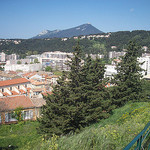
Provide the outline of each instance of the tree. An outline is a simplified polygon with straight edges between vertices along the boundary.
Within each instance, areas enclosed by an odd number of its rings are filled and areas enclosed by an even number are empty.
[[[37,58],[35,58],[34,61],[34,63],[39,63]]]
[[[17,64],[21,64],[21,61],[17,61]]]
[[[74,56],[68,64],[70,66],[71,70],[67,75],[63,73],[62,77],[58,80],[58,84],[54,87],[53,94],[46,97],[46,104],[43,108],[42,114],[43,114],[42,118],[39,119],[40,124],[40,128],[39,128],[41,133],[46,133],[50,135],[54,133],[58,135],[62,134],[66,134],[72,131],[73,132],[79,130],[85,125],[84,120],[84,115],[82,111],[83,105],[81,105],[82,101],[82,99],[80,91],[80,77],[81,64],[80,51],[79,44],[75,49]]]
[[[22,107],[18,107],[13,111],[12,116],[13,117],[19,121],[22,121],[23,119],[22,112],[23,108]]]
[[[49,66],[48,65],[45,69],[46,72],[48,72],[52,71],[52,68]]]
[[[37,55],[39,53],[37,51],[33,51],[33,55]]]
[[[113,92],[113,103],[118,106],[120,106],[124,104],[128,101],[139,101],[142,97],[142,81],[141,83],[142,73],[141,75],[142,70],[139,65],[141,64],[137,61],[137,57],[139,56],[139,50],[141,49],[134,41],[130,41],[128,45],[127,51],[125,55],[121,58],[121,62],[119,63],[118,64],[116,68],[117,69],[117,73],[114,77],[113,82],[115,85],[112,92]]]
[[[85,114],[87,123],[90,124],[98,121],[103,118],[107,118],[114,107],[115,106],[111,105],[111,100],[109,92],[109,89],[105,87],[106,83],[107,80],[104,79],[105,67],[105,66],[101,60],[101,59],[96,58],[96,60],[92,60],[90,56],[88,56],[86,60],[83,68],[84,76],[83,76],[85,80],[84,81],[83,93],[87,102]]]
[[[43,107],[42,116],[39,120],[40,124],[39,131],[42,133],[47,133],[50,137],[53,133],[57,135],[66,134],[70,132],[77,132],[82,129],[82,128],[103,118],[107,118],[111,109],[110,106],[109,94],[106,90],[104,81],[103,79],[105,70],[104,66],[99,59],[93,60],[90,58],[83,60],[82,53],[78,42],[73,54],[75,56],[69,59],[68,65],[70,68],[70,72],[67,74],[63,73],[62,77],[58,80],[58,84],[54,87],[53,94],[45,97],[46,101],[46,105]]]

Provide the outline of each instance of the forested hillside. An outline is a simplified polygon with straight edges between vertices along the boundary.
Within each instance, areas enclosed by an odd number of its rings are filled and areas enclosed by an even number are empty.
[[[129,41],[134,39],[142,46],[146,46],[150,49],[150,31],[136,30],[138,31],[125,31],[113,32],[109,37],[91,38],[80,39],[80,45],[84,53],[97,53],[106,54],[110,51],[112,51],[111,46],[115,46],[118,48],[114,50],[116,51],[120,51],[125,48]],[[40,54],[46,51],[58,51],[71,52],[73,51],[73,47],[76,43],[76,40],[73,38],[69,38],[65,41],[64,41],[60,38],[54,38],[50,39],[24,39],[4,40],[0,40],[0,52],[3,51],[7,53],[7,54],[16,53],[24,57],[29,54],[35,54],[39,53]],[[17,45],[14,41],[20,41]]]

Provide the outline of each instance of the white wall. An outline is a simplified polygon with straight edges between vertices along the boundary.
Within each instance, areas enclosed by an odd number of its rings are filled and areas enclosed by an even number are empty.
[[[41,71],[40,70],[42,69],[42,65],[39,63],[35,64],[14,64],[10,65],[12,64],[8,65],[5,65],[4,67],[5,71],[14,71],[21,70],[25,72]]]

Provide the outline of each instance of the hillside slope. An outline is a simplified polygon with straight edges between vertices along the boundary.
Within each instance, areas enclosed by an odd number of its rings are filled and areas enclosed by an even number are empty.
[[[84,129],[81,133],[77,134],[71,134],[67,136],[63,136],[59,138],[60,137],[53,136],[52,140],[44,141],[43,136],[37,135],[36,129],[38,126],[38,122],[26,122],[24,125],[23,123],[10,125],[6,125],[0,126],[0,149],[3,148],[7,149],[9,144],[15,148],[21,150],[27,149],[31,149],[38,150],[40,147],[40,150],[45,150],[52,147],[58,149],[65,150],[69,149],[70,150],[80,150],[84,149],[89,150],[93,149],[96,150],[106,150],[110,149],[114,150],[118,149],[118,150],[122,149],[141,131],[145,126],[150,119],[150,112],[149,114],[150,106],[150,102],[137,102],[135,103],[127,103],[124,107],[114,110],[112,116],[107,119],[103,120],[96,124],[91,125],[91,126]]]

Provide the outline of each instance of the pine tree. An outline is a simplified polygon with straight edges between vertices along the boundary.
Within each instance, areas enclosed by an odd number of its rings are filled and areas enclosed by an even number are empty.
[[[67,103],[67,99],[69,96],[68,88],[66,79],[66,75],[64,73],[61,78],[58,80],[58,84],[54,87],[53,94],[46,97],[45,96],[46,101],[46,105],[43,106],[42,111],[42,116],[43,117],[39,118],[40,125],[38,131],[43,134],[48,134],[46,135],[50,136],[54,133],[58,135],[63,134],[65,126],[65,117],[67,113],[68,110],[65,109],[67,109],[66,107]]]
[[[39,119],[40,125],[39,129],[41,133],[45,133],[49,135],[49,136],[53,134],[54,133],[58,135],[70,133],[68,132],[74,132],[81,129],[81,128],[85,126],[84,117],[85,117],[82,111],[84,106],[83,107],[83,102],[81,88],[80,89],[81,79],[80,74],[82,66],[81,63],[81,50],[78,43],[75,49],[73,58],[70,58],[71,60],[68,64],[70,68],[70,72],[67,75],[63,74],[62,78],[60,78],[56,87],[54,87],[53,94],[46,97],[46,104],[43,108],[42,114],[43,114],[41,118]]]
[[[128,45],[127,51],[125,55],[121,58],[121,62],[119,63],[118,64],[116,68],[117,70],[117,75],[114,76],[113,82],[115,85],[115,86],[113,90],[113,99],[114,99],[113,103],[118,106],[120,106],[127,102],[128,101],[139,101],[142,97],[142,86],[141,81],[142,75],[141,73],[142,69],[140,68],[140,64],[137,60],[137,59],[139,55],[140,48],[134,41],[130,41]]]
[[[50,136],[54,133],[58,135],[66,134],[72,132],[77,132],[86,126],[90,124],[98,121],[103,118],[107,118],[111,110],[111,103],[109,98],[109,94],[105,86],[104,79],[103,81],[104,76],[105,68],[99,59],[93,60],[89,57],[83,61],[82,53],[78,42],[77,46],[75,48],[74,53],[74,57],[70,58],[70,62],[67,63],[70,68],[70,72],[67,74],[63,74],[63,76],[59,79],[58,84],[54,87],[53,94],[45,97],[46,101],[46,105],[43,107],[42,116],[39,120],[40,124],[39,129],[41,133],[45,133]]]
[[[103,118],[107,118],[112,109],[110,98],[110,95],[107,88],[105,88],[106,82],[104,79],[105,67],[105,66],[100,59],[96,58],[96,60],[92,60],[90,56],[88,56],[86,60],[83,68],[84,76],[83,76],[85,80],[83,81],[85,82],[83,86],[84,86],[83,91],[84,91],[83,93],[86,100],[87,105],[86,105],[85,109],[86,123],[89,124],[96,122]]]

